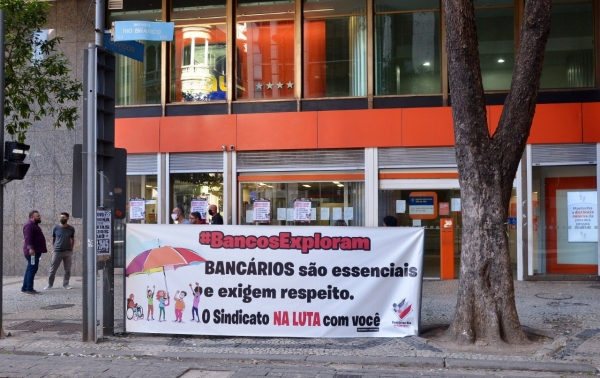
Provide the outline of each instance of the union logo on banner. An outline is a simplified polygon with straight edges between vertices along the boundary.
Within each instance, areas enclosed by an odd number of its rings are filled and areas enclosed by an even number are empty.
[[[394,314],[398,317],[399,320],[404,320],[411,312],[412,314],[412,304],[410,304],[405,300],[407,299],[403,299],[400,303],[397,304],[395,303],[392,305]]]

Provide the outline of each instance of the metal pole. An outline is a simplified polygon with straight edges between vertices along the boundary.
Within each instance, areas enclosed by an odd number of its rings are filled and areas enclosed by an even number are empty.
[[[95,42],[97,46],[104,47],[105,18],[105,0],[96,0],[95,13],[95,27],[96,31],[95,38]]]
[[[96,112],[97,90],[96,85],[97,71],[97,50],[94,44],[90,44],[87,50],[87,77],[85,89],[86,107],[86,122],[84,126],[85,137],[84,151],[86,164],[84,170],[85,184],[84,229],[86,240],[84,240],[84,256],[85,274],[83,296],[83,341],[97,341],[96,320],[96,297],[97,293],[96,282],[96,266],[97,262],[96,251],[96,223],[97,193],[96,189],[97,181],[97,127]]]
[[[105,260],[101,264],[101,268],[98,275],[100,283],[100,287],[97,291],[98,298],[97,302],[99,305],[98,311],[97,318],[98,329],[100,330],[100,335],[104,337],[104,288]],[[104,181],[105,177],[103,171],[99,170],[97,175],[101,177],[100,178],[99,197],[100,195],[99,203],[101,208],[104,209]]]
[[[3,160],[4,155],[4,107],[5,69],[5,15],[3,10],[0,10],[0,107],[1,110],[0,115],[0,152]],[[2,289],[3,285],[3,227],[0,227],[0,338],[5,338],[5,333],[3,327],[3,309],[2,305],[3,299]],[[4,216],[3,199],[4,187],[0,185],[0,221],[3,222]],[[4,177],[3,163],[0,163],[0,180]]]

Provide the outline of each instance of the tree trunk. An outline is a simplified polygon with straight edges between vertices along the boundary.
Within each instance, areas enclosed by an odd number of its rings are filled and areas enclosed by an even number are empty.
[[[444,337],[458,343],[497,343],[502,341],[513,344],[528,342],[519,322],[515,301],[512,272],[505,223],[515,175],[528,138],[533,118],[543,59],[550,23],[550,0],[526,0],[524,17],[510,92],[506,100],[498,127],[493,136],[489,134],[478,52],[473,4],[473,0],[443,0],[446,20],[446,45],[448,56],[450,91],[454,124],[455,142],[462,202],[463,230],[459,289],[455,317]]]

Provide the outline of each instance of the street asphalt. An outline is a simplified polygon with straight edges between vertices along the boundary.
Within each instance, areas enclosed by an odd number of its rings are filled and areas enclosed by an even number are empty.
[[[47,278],[39,271],[34,287],[42,293],[33,297],[20,292],[22,277],[5,277],[3,283],[3,324],[8,336],[0,341],[0,377],[149,377],[218,378],[262,376],[273,377],[328,377],[345,378],[430,376],[471,377],[567,377],[600,375],[600,284],[593,282],[515,282],[517,305],[521,323],[536,342],[526,347],[499,347],[483,345],[461,348],[438,341],[432,337],[452,320],[456,299],[458,280],[424,282],[421,327],[427,331],[422,337],[390,338],[278,338],[154,335],[123,333],[121,276],[116,276],[116,333],[93,343],[82,342],[82,283],[80,277],[71,277],[72,290],[56,289],[43,291]]]

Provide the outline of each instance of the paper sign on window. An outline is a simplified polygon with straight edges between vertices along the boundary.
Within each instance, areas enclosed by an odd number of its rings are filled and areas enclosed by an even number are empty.
[[[294,203],[294,221],[303,222],[311,222],[311,200],[296,200]]]
[[[270,205],[270,200],[254,200],[253,217],[253,222],[266,223],[270,222],[271,218]]]

